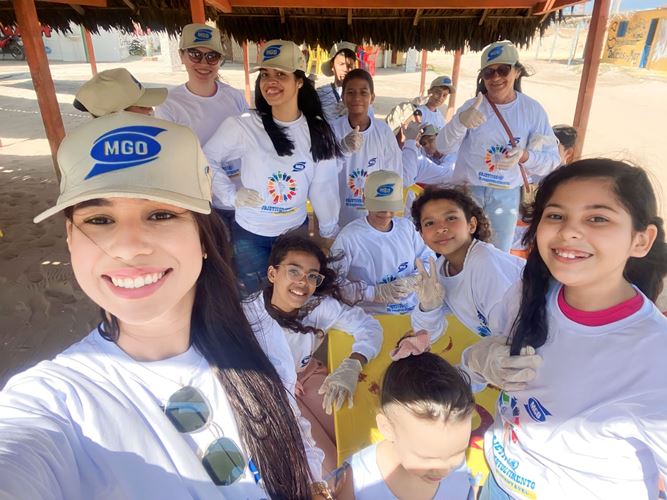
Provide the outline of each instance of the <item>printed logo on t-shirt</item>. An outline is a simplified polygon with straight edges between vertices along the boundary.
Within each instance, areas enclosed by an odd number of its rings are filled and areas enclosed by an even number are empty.
[[[301,359],[300,366],[301,368],[305,368],[309,363],[312,358],[312,355],[308,355]]]
[[[502,391],[499,396],[498,408],[504,424],[504,441],[511,439],[513,443],[517,443],[518,439],[514,428],[520,427],[520,421],[519,416],[520,412],[517,402],[517,398],[509,396],[505,391]]]
[[[268,178],[267,189],[272,205],[262,205],[261,211],[279,215],[284,215],[296,211],[296,207],[290,205],[285,207],[277,206],[281,204],[290,202],[297,194],[297,183],[290,175],[279,170]]]
[[[491,332],[488,325],[488,321],[484,315],[477,309],[477,317],[480,323],[477,327],[477,333],[484,337],[491,335]]]
[[[231,177],[235,177],[239,175],[240,174],[240,170],[237,164],[227,164],[227,165],[223,165],[222,168],[226,175],[231,178]]]
[[[348,186],[351,192],[351,196],[346,197],[345,202],[346,206],[360,208],[364,208],[363,197],[363,190],[368,173],[366,169],[354,169],[350,174],[348,178]]]
[[[528,403],[524,405],[524,407],[531,418],[535,421],[541,423],[545,422],[548,416],[553,416],[536,398],[529,398]]]
[[[498,439],[495,433],[493,433],[492,445],[494,468],[497,475],[494,474],[494,478],[499,479],[502,484],[511,490],[522,495],[522,497],[531,500],[535,500],[537,497],[535,481],[522,475],[516,471],[520,465],[519,461],[507,455],[505,446]]]
[[[367,166],[369,169],[375,165],[377,161],[377,159],[378,158],[374,157],[370,159],[369,160]]]
[[[409,265],[407,261],[403,262],[398,266],[398,271],[399,273],[407,269]]]
[[[295,163],[292,167],[292,172],[298,172],[303,171],[306,167],[306,162],[304,161],[303,161]]]

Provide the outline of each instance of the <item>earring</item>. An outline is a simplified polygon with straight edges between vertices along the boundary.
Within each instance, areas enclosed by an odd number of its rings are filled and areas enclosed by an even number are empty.
[[[208,256],[206,252],[204,252],[203,255],[203,259],[206,260]]]

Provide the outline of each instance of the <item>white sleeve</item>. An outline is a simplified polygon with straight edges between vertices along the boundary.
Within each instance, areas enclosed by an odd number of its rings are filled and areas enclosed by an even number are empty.
[[[404,187],[409,187],[417,181],[418,163],[418,157],[416,141],[412,140],[406,140],[401,153],[401,157],[403,166],[403,177]]]
[[[372,303],[375,293],[373,285],[358,281],[353,282],[349,280],[348,275],[351,262],[352,253],[348,244],[347,231],[339,234],[332,245],[329,254],[332,256],[341,256],[333,264],[341,281],[341,290],[345,299],[354,303],[365,300]]]
[[[523,165],[530,175],[537,175],[544,176],[560,165],[560,156],[558,148],[558,143],[545,111],[539,104],[535,103],[537,115],[534,119],[536,122],[530,133],[526,144],[529,145],[532,137],[539,135],[548,137],[549,139],[540,150],[532,150],[528,149],[528,159]]]
[[[295,396],[295,388],[297,376],[292,355],[281,328],[275,320],[261,306],[259,300],[242,304],[247,316],[262,350],[275,368],[285,387],[290,405],[299,425],[308,463],[314,481],[322,481],[322,466],[324,458],[324,452],[316,444],[312,437],[310,422],[301,415]]]
[[[170,107],[167,101],[162,104],[158,106],[154,109],[154,117],[173,122],[177,122],[170,111]]]
[[[667,427],[666,422],[667,402],[667,391],[661,389],[642,394],[639,401],[635,398],[623,403],[624,409],[629,419],[618,419],[618,425],[622,427],[624,422],[630,422],[631,429],[618,429],[619,436],[627,440],[630,436],[645,444],[651,451],[658,469],[664,478],[667,478]]]
[[[468,130],[460,121],[459,116],[461,112],[469,107],[475,99],[471,99],[463,104],[452,118],[439,132],[436,138],[436,145],[438,150],[444,154],[447,154],[458,151]]]
[[[353,336],[355,340],[352,347],[352,351],[361,354],[369,361],[377,356],[381,349],[383,340],[383,331],[379,322],[360,308],[355,306],[351,307],[332,298],[328,298],[318,307],[326,307],[324,313],[329,317],[326,319],[327,329],[334,328],[340,330]]]
[[[337,187],[338,185],[338,167],[336,158],[319,161],[315,166],[315,173],[313,178],[309,187],[308,195],[319,223],[320,235],[325,238],[331,238],[335,237],[339,230],[338,221],[340,210],[340,199]]]
[[[385,164],[382,168],[385,170],[393,171],[402,177],[405,187],[409,186],[408,182],[404,173],[404,170],[402,156],[402,152],[396,140],[388,126],[384,126],[385,131],[384,144],[385,148],[384,152]]]
[[[451,314],[448,307],[444,302],[441,306],[431,311],[425,312],[420,309],[418,304],[411,313],[411,325],[414,332],[424,330],[428,332],[431,345],[442,336],[448,325],[446,315]]]

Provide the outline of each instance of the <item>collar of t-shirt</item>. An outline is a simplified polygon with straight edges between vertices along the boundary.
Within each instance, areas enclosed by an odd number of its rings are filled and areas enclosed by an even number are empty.
[[[377,235],[384,235],[388,236],[392,234],[394,232],[396,225],[396,217],[392,218],[392,225],[389,231],[381,231],[372,226],[369,221],[367,217],[364,217],[363,220],[370,229],[371,230]]]
[[[574,308],[567,303],[564,297],[564,286],[558,291],[558,306],[562,313],[570,320],[585,326],[601,326],[616,322],[626,318],[639,311],[643,305],[644,301],[643,295],[638,293],[633,297],[612,307],[596,311],[585,311]]]
[[[291,127],[299,125],[304,122],[306,122],[306,120],[305,116],[302,111],[301,113],[300,111],[300,115],[296,120],[287,122],[278,120],[274,118],[274,122],[284,127]]]
[[[216,81],[216,90],[214,94],[210,96],[203,96],[196,94],[190,90],[186,84],[183,85],[184,88],[187,94],[189,94],[192,98],[205,101],[215,99],[221,91],[221,83]]]

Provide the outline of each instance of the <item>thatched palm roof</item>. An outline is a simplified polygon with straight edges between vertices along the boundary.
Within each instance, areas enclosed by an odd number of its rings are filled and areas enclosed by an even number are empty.
[[[232,12],[225,14],[207,6],[207,15],[216,21],[221,30],[238,41],[257,41],[278,38],[327,46],[342,39],[358,42],[369,41],[402,50],[412,47],[431,50],[442,48],[449,50],[464,48],[477,50],[489,43],[501,39],[508,39],[521,46],[526,46],[537,32],[543,32],[556,17],[557,12],[535,16],[532,9],[523,8],[505,9],[416,9],[406,1],[406,9],[334,9],[259,7],[236,7],[231,0]],[[155,30],[165,30],[172,34],[179,33],[183,25],[192,21],[189,0],[106,0],[106,7],[82,6],[36,1],[38,16],[42,23],[60,31],[68,31],[70,22],[83,25],[92,32],[113,27],[128,31],[134,30],[133,23]],[[0,24],[13,25],[16,21],[10,0],[0,0]],[[559,1],[558,6],[578,3],[583,0]]]

